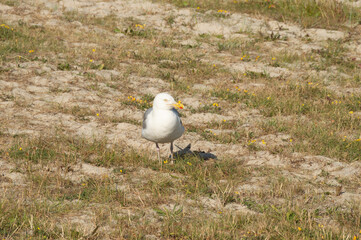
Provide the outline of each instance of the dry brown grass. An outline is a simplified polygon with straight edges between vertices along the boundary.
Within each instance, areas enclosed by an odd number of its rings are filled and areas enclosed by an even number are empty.
[[[0,238],[12,239],[225,239],[359,239],[361,227],[360,191],[361,181],[358,171],[360,167],[360,59],[354,52],[360,39],[356,28],[340,39],[323,40],[280,31],[249,29],[228,34],[198,33],[197,24],[215,21],[228,29],[234,12],[260,14],[299,27],[318,27],[344,29],[343,22],[354,21],[357,16],[345,5],[322,1],[294,1],[184,2],[168,1],[187,8],[189,13],[179,15],[180,9],[172,5],[170,10],[161,5],[156,8],[142,10],[130,4],[111,13],[96,17],[83,7],[76,11],[63,11],[24,1],[30,12],[28,20],[19,22],[2,19],[0,30],[0,100],[2,112],[0,123]],[[187,132],[177,143],[182,146],[192,142],[194,150],[210,151],[218,156],[218,160],[204,161],[192,156],[177,160],[174,165],[169,164],[164,150],[162,167],[154,159],[153,147],[140,139],[139,132],[143,114],[156,92],[169,91],[187,106],[181,113]],[[10,6],[16,19],[22,19],[17,2],[1,0],[2,4]],[[58,13],[45,19],[39,18],[38,9],[47,9]],[[122,17],[123,8],[141,12],[135,17]],[[217,9],[228,9],[230,14],[218,13]],[[57,25],[47,25],[49,19],[58,21]],[[268,21],[265,17],[258,16],[258,21]],[[104,4],[118,4],[106,0]]]

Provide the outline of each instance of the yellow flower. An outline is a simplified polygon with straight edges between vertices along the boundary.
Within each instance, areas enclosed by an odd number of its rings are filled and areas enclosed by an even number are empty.
[[[197,10],[201,9],[199,8],[201,7],[197,7]]]
[[[22,151],[22,148],[20,146],[19,150]]]
[[[188,162],[186,163],[190,166],[192,166],[192,163]]]
[[[248,74],[244,73],[243,75],[246,76]]]
[[[29,50],[29,53],[33,53],[35,51],[33,50]]]
[[[99,116],[99,113],[95,114],[98,116]]]
[[[294,139],[290,139],[290,142],[294,141],[292,140]]]
[[[93,59],[90,59],[89,62],[93,62]]]
[[[166,160],[162,162],[165,164],[167,164],[169,162]]]
[[[271,99],[270,95],[268,98],[267,96],[267,100],[270,100]]]
[[[308,85],[312,85],[313,83],[312,82],[308,82]]]
[[[119,170],[121,174],[123,171],[122,169]]]
[[[244,90],[244,93],[247,93],[248,91],[249,90]]]
[[[92,49],[93,52],[96,52],[96,49]]]
[[[266,143],[264,140],[260,141],[263,142],[261,143],[265,145]]]
[[[355,112],[351,111],[350,110],[349,114],[353,114]]]
[[[297,230],[302,231],[302,228],[300,227],[297,228],[299,229]]]
[[[273,62],[275,60],[277,59],[274,57],[272,57]]]
[[[224,122],[226,122],[225,118],[223,121]]]

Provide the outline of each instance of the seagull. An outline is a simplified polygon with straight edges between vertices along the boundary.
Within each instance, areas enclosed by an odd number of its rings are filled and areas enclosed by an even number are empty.
[[[184,105],[179,102],[177,103],[171,95],[167,93],[158,93],[154,99],[152,108],[147,109],[143,116],[142,137],[156,144],[157,151],[158,155],[158,159],[161,163],[160,156],[160,152],[159,143],[170,143],[171,160],[173,161],[173,141],[181,137],[185,130],[181,120],[178,111],[173,107],[177,107],[183,109]]]

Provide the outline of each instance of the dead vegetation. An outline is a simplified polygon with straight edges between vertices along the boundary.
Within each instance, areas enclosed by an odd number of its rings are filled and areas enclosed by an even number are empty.
[[[0,0],[0,110],[0,239],[312,239],[359,239],[361,232],[361,162],[361,103],[360,86],[361,50],[359,1],[179,1],[130,2],[118,1],[22,1]],[[187,107],[181,113],[187,133],[175,143],[182,148],[192,143],[192,150],[210,152],[219,158],[206,161],[189,155],[172,165],[167,160],[168,153],[162,149],[163,165],[159,165],[150,143],[140,138],[140,126],[144,110],[150,106],[154,95],[167,90]]]

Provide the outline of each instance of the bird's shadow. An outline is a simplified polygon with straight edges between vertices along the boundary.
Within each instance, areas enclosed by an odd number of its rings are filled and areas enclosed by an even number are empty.
[[[177,158],[182,159],[186,158],[188,156],[195,156],[202,160],[217,159],[217,156],[209,152],[200,151],[192,151],[191,148],[191,144],[189,144],[184,148],[180,148],[180,147],[176,145],[176,146],[180,150],[174,153],[174,158],[177,159]],[[171,156],[168,157],[171,158]]]

